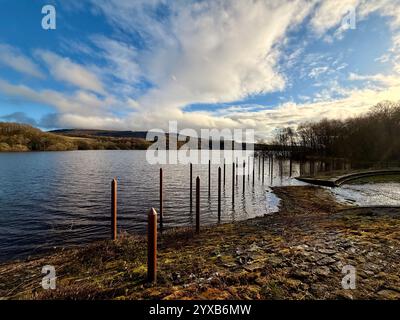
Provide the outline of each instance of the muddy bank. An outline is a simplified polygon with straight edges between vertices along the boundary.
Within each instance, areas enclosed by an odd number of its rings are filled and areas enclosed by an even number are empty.
[[[297,186],[274,188],[274,192],[281,198],[279,213],[246,221],[215,226],[203,229],[200,235],[194,235],[191,230],[180,229],[166,233],[159,239],[159,267],[158,282],[155,286],[146,284],[146,246],[143,238],[126,235],[116,242],[106,241],[93,244],[80,249],[61,250],[45,256],[27,261],[0,265],[0,297],[17,299],[246,299],[400,299],[400,268],[398,263],[400,256],[400,209],[368,209],[352,208],[336,202],[328,191],[317,187]],[[57,277],[57,290],[43,290],[40,284],[42,277],[41,270],[44,265],[55,265]],[[343,290],[341,283],[343,277],[342,270],[344,265],[355,266],[357,273],[355,290]]]

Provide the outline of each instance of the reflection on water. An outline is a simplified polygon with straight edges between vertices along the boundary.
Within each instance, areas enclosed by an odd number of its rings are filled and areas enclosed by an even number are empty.
[[[333,193],[339,201],[355,205],[362,206],[400,206],[400,183],[376,183],[374,184],[350,185],[343,185],[340,187],[332,189]]]
[[[0,153],[0,242],[1,260],[12,259],[37,253],[51,247],[86,243],[98,239],[103,239],[109,236],[110,199],[111,179],[116,176],[119,182],[118,189],[118,229],[130,232],[144,232],[146,225],[146,214],[151,207],[158,209],[159,166],[147,164],[144,151],[78,151],[80,152]],[[225,185],[222,189],[222,222],[246,219],[276,211],[279,199],[269,190],[268,186],[301,184],[289,176],[289,162],[274,161],[273,166],[265,158],[264,167],[264,184],[261,166],[256,161],[254,187],[251,173],[245,176],[245,190],[243,194],[243,176],[239,176],[234,189],[236,203],[232,204],[232,165],[226,165]],[[189,192],[189,165],[164,165],[164,227],[187,226],[194,224],[194,213],[190,211]],[[212,165],[210,197],[208,193],[208,165],[193,165],[193,180],[198,175],[201,179],[201,221],[205,224],[217,223],[217,176],[218,164]],[[292,176],[299,175],[299,165],[293,162]],[[273,173],[268,172],[273,167]]]

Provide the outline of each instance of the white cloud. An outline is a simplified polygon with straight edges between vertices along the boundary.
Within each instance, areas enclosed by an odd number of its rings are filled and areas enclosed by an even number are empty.
[[[56,107],[59,112],[75,113],[81,115],[98,115],[100,116],[107,113],[110,106],[114,106],[117,102],[114,98],[110,96],[101,99],[94,94],[85,91],[79,90],[71,94],[66,94],[53,90],[36,90],[24,85],[14,85],[4,80],[0,79],[0,91],[7,96],[16,99],[33,102]]]
[[[277,45],[284,40],[287,31],[301,21],[311,8],[302,1],[295,1],[276,3],[261,1],[252,2],[242,1],[207,1],[190,3],[181,1],[171,2],[171,19],[156,19],[144,9],[156,7],[161,1],[144,2],[116,1],[95,1],[94,5],[100,8],[109,21],[126,32],[133,32],[131,20],[135,20],[136,31],[146,36],[147,47],[136,59],[148,81],[155,87],[137,100],[142,108],[142,112],[151,112],[155,109],[161,112],[168,112],[172,109],[181,109],[187,105],[195,103],[206,103],[229,102],[244,98],[250,95],[281,90],[285,87],[285,79],[278,69],[277,61],[280,53]]]
[[[321,1],[317,1],[317,7],[311,19],[310,24],[313,29],[318,35],[322,35],[328,30],[332,28],[337,27],[341,24],[342,20],[349,12],[349,11],[354,9],[359,5],[360,0],[325,0]]]
[[[381,85],[385,86],[393,86],[400,85],[400,77],[397,75],[386,75],[379,73],[381,74],[369,75],[361,75],[353,73],[350,73],[349,78],[349,80],[356,81],[365,81],[374,82]]]
[[[390,24],[393,29],[400,28],[400,0],[363,0],[358,10],[361,17],[365,17],[374,12],[378,12],[382,15],[390,18]]]
[[[125,42],[115,40],[104,36],[97,35],[90,38],[100,51],[102,59],[106,61],[106,65],[98,69],[97,73],[102,74],[103,78],[107,79],[108,83],[112,84],[109,89],[116,92],[120,95],[127,96],[137,95],[139,90],[135,86],[140,86],[140,82],[145,78],[140,67],[138,62],[139,56],[135,47]]]
[[[290,31],[310,15],[311,21],[308,27],[321,36],[338,27],[350,4],[357,7],[357,17],[361,19],[376,11],[390,18],[394,27],[396,9],[387,1],[368,3],[362,0],[324,1],[287,0],[283,1],[205,0],[200,2],[152,0],[129,1],[125,0],[92,0],[93,6],[108,19],[114,30],[108,37],[98,35],[92,36],[90,47],[75,43],[74,47],[82,54],[96,54],[96,61],[100,56],[105,64],[87,67],[48,51],[38,51],[37,55],[47,64],[51,74],[56,80],[63,81],[78,88],[75,92],[63,93],[52,90],[34,90],[28,86],[16,85],[0,80],[0,91],[9,96],[54,106],[59,113],[57,120],[58,126],[118,129],[135,129],[167,128],[168,120],[178,120],[181,127],[204,128],[240,128],[249,127],[261,132],[266,137],[270,137],[274,128],[327,117],[341,118],[361,113],[374,104],[385,99],[399,100],[400,87],[395,75],[351,75],[353,81],[370,81],[375,85],[351,91],[341,88],[329,72],[347,67],[322,55],[305,53],[303,45],[286,58],[287,68],[297,68],[302,79],[308,75],[315,78],[322,76],[324,85],[331,84],[330,89],[323,89],[313,96],[307,93],[303,104],[285,103],[273,109],[262,106],[230,106],[215,112],[184,112],[186,106],[197,103],[228,103],[262,93],[276,92],[284,89],[290,84],[280,63]],[[136,87],[144,78],[151,85],[138,94]],[[158,6],[169,4],[166,16],[157,15]],[[132,46],[132,36],[144,39],[139,48]],[[327,83],[324,78],[328,75],[332,81]],[[93,44],[97,47],[93,52]]]
[[[374,105],[385,100],[400,101],[400,82],[397,85],[391,86],[384,89],[370,88],[350,90],[342,90],[347,93],[341,98],[336,99],[330,98],[315,102],[309,102],[298,104],[291,102],[282,104],[276,108],[261,110],[254,112],[241,111],[240,109],[234,112],[229,112],[223,115],[226,119],[230,119],[236,123],[245,123],[247,128],[253,128],[257,130],[258,139],[272,140],[274,131],[277,128],[290,126],[295,128],[298,124],[309,121],[313,122],[324,118],[339,119],[345,119],[349,117],[356,116],[366,112]],[[258,109],[264,106],[257,106]]]
[[[62,57],[56,54],[49,51],[37,50],[36,55],[40,57],[46,64],[51,74],[55,79],[66,82],[73,85],[83,89],[89,90],[97,93],[104,94],[105,91],[102,83],[94,73],[87,69],[87,68],[72,61],[68,58]]]
[[[314,79],[319,77],[322,74],[326,73],[329,69],[329,67],[325,66],[321,67],[317,67],[313,68],[312,69],[308,75],[309,77],[314,78]]]
[[[358,23],[365,19],[372,13],[377,12],[382,16],[388,17],[390,20],[390,24],[393,29],[400,27],[400,0],[339,0],[315,0],[316,8],[310,20],[310,26],[316,34],[320,36],[324,35],[325,40],[328,42],[332,42],[336,39],[342,39],[344,33],[347,29],[347,25],[342,25],[343,18],[349,17],[349,14],[355,13],[355,17],[356,29],[358,24]],[[332,35],[326,34],[326,32],[333,29],[336,31]]]
[[[44,78],[44,75],[37,64],[34,63],[31,59],[24,55],[17,49],[9,45],[0,43],[0,63],[9,67],[19,72],[38,78]]]

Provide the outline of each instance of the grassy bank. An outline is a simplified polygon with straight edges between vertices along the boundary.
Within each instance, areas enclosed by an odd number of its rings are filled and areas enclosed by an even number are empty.
[[[88,136],[78,137],[45,132],[28,125],[15,123],[0,123],[0,152],[16,152],[39,151],[62,151],[85,150],[146,150],[151,143],[142,138],[116,137]]]
[[[200,235],[194,235],[190,229],[180,229],[164,233],[159,240],[159,271],[157,285],[146,284],[146,246],[144,238],[125,235],[114,243],[110,241],[100,242],[78,249],[56,251],[48,255],[26,261],[0,265],[0,296],[4,298],[22,299],[322,299],[353,298],[400,299],[399,257],[400,227],[400,209],[358,209],[346,207],[335,202],[328,191],[321,188],[307,187],[282,187],[273,189],[282,200],[279,213],[241,222],[203,228]],[[45,265],[56,266],[57,278],[57,290],[43,290],[40,285],[41,269]],[[353,265],[357,271],[357,290],[344,290],[341,285],[343,265]]]

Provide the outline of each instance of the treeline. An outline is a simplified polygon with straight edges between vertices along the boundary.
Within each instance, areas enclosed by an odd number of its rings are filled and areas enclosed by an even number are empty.
[[[13,151],[60,151],[83,150],[126,150],[147,149],[150,143],[143,139],[130,138],[88,137],[70,137],[42,131],[29,125],[14,123],[0,123],[0,152]]]
[[[375,106],[366,114],[357,117],[344,120],[334,120],[324,119],[318,122],[303,123],[296,129],[288,128],[280,129],[276,136],[275,143],[285,147],[290,147],[300,151],[304,156],[319,157],[346,158],[351,160],[360,161],[400,161],[400,102],[395,103],[386,101]]]

